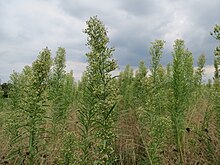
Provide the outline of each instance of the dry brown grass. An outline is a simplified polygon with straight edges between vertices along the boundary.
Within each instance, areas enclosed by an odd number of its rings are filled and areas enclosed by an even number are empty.
[[[142,158],[145,154],[145,151],[143,143],[141,137],[138,124],[137,118],[134,111],[132,109],[127,112],[121,114],[119,118],[118,127],[118,137],[116,143],[116,151],[119,156],[120,160],[119,160],[118,164],[123,165],[138,164],[140,163]]]
[[[215,163],[219,163],[220,151],[219,152],[220,144],[217,137],[216,126],[216,116],[212,110],[211,104],[205,99],[201,99],[192,107],[190,109],[187,115],[186,127],[185,134],[184,154],[185,160],[184,165],[206,165]],[[143,159],[146,159],[147,157],[146,151],[143,142],[142,136],[140,133],[139,126],[136,115],[135,110],[130,109],[130,110],[125,112],[121,111],[117,125],[117,139],[115,145],[115,149],[116,153],[119,157],[117,164],[122,165],[134,165],[143,164]],[[56,160],[60,155],[60,151],[62,150],[63,144],[62,144],[65,134],[57,134],[55,140],[50,142],[48,148],[47,155],[42,155],[42,159],[45,164],[56,164]],[[170,165],[177,164],[177,153],[172,136],[171,135],[169,140],[168,138],[166,142],[165,148],[160,154],[163,164]],[[0,164],[4,164],[5,156],[8,152],[8,138],[4,135],[3,131],[3,127],[1,124],[0,131],[0,156]],[[67,131],[70,132],[77,132],[77,123],[76,108],[72,106],[72,110],[69,116]],[[0,116],[2,117],[5,115],[1,111]]]
[[[200,99],[194,106],[190,108],[187,115],[186,128],[184,138],[185,138],[184,151],[185,163],[183,163],[188,165],[201,164],[214,164],[218,161],[214,159],[220,156],[219,155],[217,151],[216,153],[216,149],[219,148],[219,143],[217,139],[216,132],[216,120],[214,112],[212,112],[212,106],[208,100],[206,99]]]

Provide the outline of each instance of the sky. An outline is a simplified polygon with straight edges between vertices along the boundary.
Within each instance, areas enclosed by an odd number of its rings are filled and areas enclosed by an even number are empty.
[[[9,80],[9,76],[14,70],[20,72],[25,65],[31,65],[38,55],[41,50],[47,46],[51,51],[54,57],[58,47],[64,47],[67,53],[66,57],[67,61],[67,71],[73,69],[75,79],[79,80],[86,67],[86,58],[85,53],[89,52],[86,43],[87,36],[82,32],[86,27],[86,21],[91,17],[97,15],[100,20],[104,23],[108,31],[108,35],[110,40],[109,46],[115,48],[114,57],[118,62],[119,68],[122,69],[129,63],[132,67],[137,68],[139,61],[143,59],[150,68],[150,61],[149,48],[152,42],[157,39],[161,39],[166,41],[163,56],[161,62],[164,66],[172,60],[172,49],[175,39],[183,39],[187,48],[192,52],[195,60],[195,67],[198,55],[205,54],[207,59],[206,66],[206,76],[211,78],[213,71],[213,51],[219,43],[209,35],[215,25],[220,23],[220,0],[104,0],[40,0],[0,0],[0,76],[1,82],[5,82]]]

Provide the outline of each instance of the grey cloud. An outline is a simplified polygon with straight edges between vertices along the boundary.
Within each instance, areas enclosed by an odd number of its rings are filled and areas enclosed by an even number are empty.
[[[65,3],[63,1],[59,1],[59,7],[60,7],[66,12],[70,15],[77,18],[82,19],[85,21],[90,17],[95,15],[99,15],[100,16],[105,15],[114,14],[114,13],[118,6],[118,1],[115,0],[111,1],[95,0],[91,1],[85,0],[73,0],[75,1],[70,0],[66,0]]]
[[[85,53],[89,51],[86,45],[86,35],[81,32],[86,26],[85,22],[91,16],[97,15],[104,23],[108,29],[110,41],[110,45],[115,47],[114,57],[117,59],[120,66],[130,64],[133,66],[137,66],[140,60],[144,60],[149,65],[150,58],[149,53],[150,42],[156,39],[163,39],[167,41],[164,51],[164,55],[161,62],[165,65],[172,57],[171,53],[174,40],[178,38],[184,39],[189,50],[193,52],[195,59],[202,53],[207,54],[207,64],[212,65],[213,61],[213,50],[217,43],[209,34],[215,24],[219,22],[219,8],[220,4],[219,0],[214,0],[210,1],[206,0],[166,0],[162,1],[156,0],[141,0],[137,1],[131,0],[124,0],[120,1],[114,0],[108,1],[98,0],[91,1],[85,0],[67,0],[63,1],[59,0],[38,1],[32,0],[27,1],[23,0],[18,1],[14,0],[0,1],[0,19],[1,23],[0,30],[0,59],[1,63],[0,78],[6,80],[6,75],[14,69],[18,69],[25,64],[31,64],[38,54],[41,49],[47,46],[52,50],[53,56],[59,46],[66,48],[68,64],[74,64],[69,61],[82,63],[86,62]]]
[[[126,1],[122,1],[120,5],[121,8],[125,10],[129,13],[133,14],[131,15],[141,16],[152,13],[155,9],[157,5],[156,4],[154,0],[154,2],[147,0],[142,0],[136,1],[132,0],[128,0]]]

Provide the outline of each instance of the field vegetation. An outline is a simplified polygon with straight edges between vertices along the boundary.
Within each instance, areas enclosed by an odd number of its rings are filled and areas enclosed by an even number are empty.
[[[118,68],[117,62],[113,57],[115,49],[108,46],[109,40],[104,24],[95,16],[90,18],[86,23],[87,27],[84,32],[87,36],[87,44],[89,51],[86,55],[88,65],[80,81],[76,82],[72,71],[66,73],[66,53],[64,48],[59,47],[54,58],[48,48],[43,48],[31,66],[25,66],[21,73],[13,72],[10,77],[10,81],[2,86],[0,93],[0,164],[31,165],[140,165],[169,165],[216,165],[220,164],[220,44],[214,51],[215,59],[214,63],[215,71],[213,79],[206,82],[203,81],[204,70],[206,58],[203,54],[197,59],[197,64],[195,68],[193,54],[185,46],[184,40],[178,39],[174,42],[173,49],[170,53],[172,59],[167,66],[163,66],[160,61],[163,55],[163,51],[166,42],[162,40],[156,40],[152,42],[149,51],[151,59],[150,66],[146,66],[145,61],[140,61],[138,69],[134,71],[129,64],[119,75],[113,76],[112,72]],[[216,41],[220,42],[220,25],[215,25],[210,37],[214,37]]]

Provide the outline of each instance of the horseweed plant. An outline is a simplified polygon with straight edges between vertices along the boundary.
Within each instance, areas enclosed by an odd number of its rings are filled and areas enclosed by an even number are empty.
[[[81,143],[81,149],[82,153],[81,158],[81,164],[112,164],[115,160],[113,144],[115,139],[114,126],[115,115],[116,113],[114,110],[116,104],[117,96],[117,88],[113,85],[112,81],[113,79],[110,72],[115,70],[117,66],[115,59],[111,59],[113,50],[115,49],[106,47],[109,41],[107,35],[106,30],[102,22],[96,17],[92,17],[87,23],[87,27],[84,32],[88,35],[87,42],[88,47],[92,50],[88,53],[86,55],[88,59],[88,65],[84,77],[86,81],[84,85],[84,90],[82,94],[82,99],[80,105],[79,113],[78,118],[79,116]]]
[[[134,99],[135,105],[144,107],[146,102],[146,98],[145,100],[147,93],[147,89],[145,85],[146,85],[147,75],[147,71],[148,73],[147,67],[145,65],[144,61],[140,61],[139,64],[138,70],[136,72],[133,84]]]
[[[119,88],[119,92],[122,98],[121,101],[122,99],[122,104],[126,110],[130,108],[133,104],[133,88],[132,84],[133,76],[133,69],[129,66],[131,65],[126,65],[125,69],[122,73],[121,71],[119,77],[118,82]]]
[[[176,142],[176,147],[179,154],[178,159],[178,160],[180,164],[184,163],[184,128],[187,109],[189,107],[189,103],[191,91],[191,87],[193,83],[193,60],[192,55],[189,51],[185,49],[184,42],[183,40],[176,40],[174,45],[173,60],[173,80],[172,84],[173,94],[174,98],[171,101],[173,105],[170,111],[173,128],[173,131]]]
[[[163,87],[163,74],[160,74],[162,67],[161,69],[160,63],[160,59],[162,56],[162,50],[164,46],[165,42],[166,41],[159,40],[155,40],[157,41],[151,43],[152,45],[150,48],[150,55],[152,56],[151,65],[151,75],[148,79],[148,95],[145,96],[147,97],[143,118],[141,124],[143,130],[147,129],[148,135],[146,135],[150,140],[148,144],[145,143],[145,148],[148,155],[147,162],[145,163],[154,164],[159,164],[161,163],[161,159],[159,156],[159,154],[163,148],[165,136],[165,130],[167,126],[166,117],[164,111],[166,110],[165,107],[164,103],[166,103],[165,95],[165,91]],[[148,123],[147,125],[146,127],[146,123]]]
[[[219,65],[220,67],[220,45],[219,45],[215,48],[214,53],[215,57],[214,64],[215,69],[214,80],[214,88],[212,94],[213,95],[212,97],[214,105],[213,107],[217,117],[217,127],[218,137],[220,140],[220,110],[219,112],[220,106],[220,76],[219,74],[220,70]],[[214,30],[211,34],[214,38],[220,42],[220,25],[215,24]]]
[[[87,45],[90,51],[86,55],[88,64],[80,82],[76,85],[73,76],[73,70],[69,73],[65,72],[66,62],[66,52],[64,48],[58,48],[55,59],[51,59],[51,51],[47,48],[42,50],[31,66],[25,66],[21,73],[13,72],[10,77],[8,98],[2,98],[2,92],[0,88],[0,139],[2,143],[0,147],[0,164],[56,164],[97,165],[128,164],[219,164],[220,116],[220,46],[217,46],[214,52],[215,57],[214,64],[215,71],[213,85],[210,80],[208,85],[203,84],[202,79],[206,59],[204,55],[199,56],[197,69],[193,69],[193,54],[185,48],[184,40],[175,40],[172,53],[173,61],[165,68],[159,63],[162,57],[165,40],[156,40],[151,43],[150,52],[151,58],[149,72],[143,60],[139,64],[139,69],[135,72],[129,64],[120,74],[118,79],[112,76],[112,71],[116,71],[117,65],[116,61],[112,58],[114,49],[108,47],[109,39],[104,25],[96,16],[90,18],[86,23],[87,27],[84,31],[87,36]],[[214,30],[211,35],[220,42],[220,25],[215,25]],[[1,135],[4,129],[7,134]],[[7,92],[3,87],[5,97]]]
[[[195,74],[195,80],[196,86],[199,86],[200,87],[202,83],[202,78],[204,74],[204,68],[206,60],[206,58],[204,54],[200,55],[198,59],[197,66],[198,66],[196,71]]]
[[[21,164],[26,161],[29,164],[39,164],[40,159],[40,155],[44,152],[45,129],[44,129],[46,114],[45,116],[47,98],[48,78],[49,73],[52,62],[51,58],[51,54],[48,49],[44,49],[39,55],[37,60],[33,63],[31,67],[26,66],[23,70],[21,74],[15,73],[11,75],[11,81],[12,85],[10,95],[12,103],[12,111],[9,112],[8,119],[9,123],[7,128],[10,136],[11,154],[8,155],[8,159],[13,159],[15,164]],[[24,142],[28,139],[28,143]]]
[[[53,131],[56,135],[60,130],[61,132],[65,129],[66,121],[68,116],[68,112],[69,104],[73,101],[69,100],[73,98],[69,95],[71,95],[73,91],[67,91],[68,87],[66,86],[73,86],[73,84],[66,84],[67,76],[67,74],[65,70],[66,65],[65,67],[66,58],[65,60],[66,54],[65,49],[60,47],[56,53],[56,57],[53,61],[53,67],[50,78],[50,98],[52,101],[52,117]],[[72,79],[73,81],[73,76]]]

